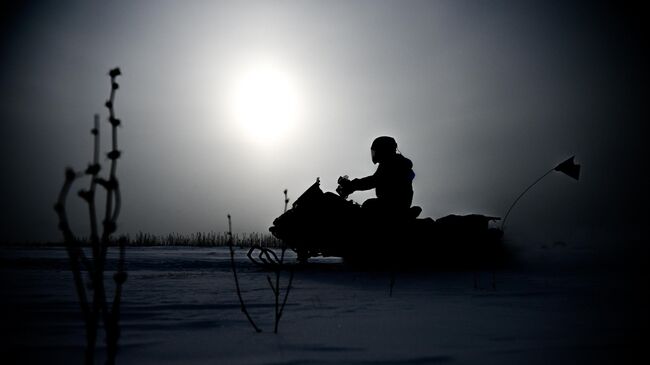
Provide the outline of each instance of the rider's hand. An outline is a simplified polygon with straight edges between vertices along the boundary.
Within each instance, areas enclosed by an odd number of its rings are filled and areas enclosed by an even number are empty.
[[[338,184],[339,184],[338,188],[336,190],[341,196],[346,197],[353,192],[354,192],[354,190],[351,185],[352,185],[350,180],[346,178],[342,177],[341,176],[338,180]]]

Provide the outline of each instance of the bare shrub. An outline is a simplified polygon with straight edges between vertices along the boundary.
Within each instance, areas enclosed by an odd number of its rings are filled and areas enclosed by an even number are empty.
[[[112,302],[109,306],[105,287],[104,276],[107,252],[111,241],[111,235],[116,231],[121,205],[121,193],[116,173],[118,160],[121,154],[117,144],[117,128],[122,122],[115,117],[114,104],[116,91],[119,87],[116,78],[122,73],[118,67],[109,71],[111,87],[109,100],[105,104],[109,113],[108,120],[112,127],[111,150],[106,154],[111,163],[107,179],[99,176],[101,166],[99,162],[100,142],[99,115],[95,115],[94,126],[91,132],[94,137],[94,148],[93,159],[84,172],[78,172],[68,166],[65,171],[65,179],[54,208],[59,218],[59,228],[62,232],[85,326],[86,343],[85,354],[85,364],[94,364],[96,341],[101,323],[105,331],[107,350],[106,364],[114,364],[117,353],[117,347],[120,334],[119,322],[122,287],[128,276],[124,269],[125,253],[125,239],[118,240],[119,254],[116,273],[112,276],[116,286]],[[88,205],[90,228],[89,240],[91,255],[90,260],[83,247],[88,243],[78,238],[71,230],[66,210],[66,202],[73,183],[85,175],[90,177],[89,188],[80,190],[78,194]],[[98,187],[103,188],[106,194],[104,217],[100,236],[95,200]],[[88,278],[88,284],[84,279],[84,272]]]

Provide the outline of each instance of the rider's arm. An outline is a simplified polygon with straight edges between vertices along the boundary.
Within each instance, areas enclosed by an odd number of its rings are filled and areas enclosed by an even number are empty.
[[[375,175],[370,175],[372,176],[363,177],[365,178],[354,179],[350,181],[350,187],[355,191],[364,190],[368,190],[372,189],[376,187],[376,179]]]

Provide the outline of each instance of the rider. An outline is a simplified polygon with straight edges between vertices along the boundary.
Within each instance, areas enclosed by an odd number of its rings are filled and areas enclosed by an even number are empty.
[[[392,137],[382,136],[375,139],[371,146],[371,157],[374,164],[379,164],[375,174],[366,177],[350,180],[343,178],[339,178],[339,193],[344,197],[355,191],[375,189],[377,198],[366,200],[363,204],[363,208],[382,215],[405,214],[411,206],[413,195],[412,181],[415,175],[412,169],[413,165],[409,159],[397,152],[397,143]]]

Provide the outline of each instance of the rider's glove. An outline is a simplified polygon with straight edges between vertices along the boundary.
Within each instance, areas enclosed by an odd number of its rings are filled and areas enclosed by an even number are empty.
[[[351,182],[347,176],[342,176],[344,177],[339,177],[338,182],[339,185],[336,190],[338,194],[344,198],[345,198],[354,191],[353,187]]]

